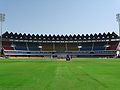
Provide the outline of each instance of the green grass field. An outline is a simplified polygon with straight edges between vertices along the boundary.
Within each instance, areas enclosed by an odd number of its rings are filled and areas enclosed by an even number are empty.
[[[108,58],[110,59],[102,58],[74,58],[70,61],[65,61],[65,59],[58,59],[38,58],[23,58],[25,59],[19,58],[10,58],[6,59],[0,59],[0,90],[120,90],[120,59],[116,59]]]

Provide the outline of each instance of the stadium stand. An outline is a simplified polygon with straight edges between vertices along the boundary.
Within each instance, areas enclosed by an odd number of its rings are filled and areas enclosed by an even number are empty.
[[[79,51],[79,47],[78,49],[79,44],[77,43],[67,43],[67,50],[70,51]]]
[[[53,45],[52,43],[43,43],[42,46],[42,51],[53,51],[54,50]]]
[[[110,42],[107,44],[111,46],[106,49],[108,50],[116,50],[117,45],[118,47],[119,42],[115,41],[114,42]]]
[[[93,47],[93,43],[91,42],[87,42],[85,43],[81,43],[81,47],[80,51],[91,51]]]
[[[40,51],[39,45],[40,47],[39,43],[34,42],[36,43],[30,42],[28,43],[26,43],[26,45],[28,49],[28,50],[33,51]]]
[[[2,44],[3,44],[3,48],[6,50],[14,50],[12,46],[11,48],[12,43],[8,41],[3,41]]]
[[[9,56],[65,56],[67,55],[79,57],[80,56],[108,56],[112,57],[116,55],[116,51],[119,44],[119,38],[117,34],[113,32],[111,33],[108,32],[106,35],[106,33],[100,34],[102,33],[97,34],[93,34],[87,35],[89,34],[83,35],[85,34],[79,35],[81,34],[75,35],[60,35],[46,35],[40,34],[42,35],[37,34],[37,35],[32,34],[28,34],[28,35],[24,33],[25,34],[9,32],[5,32],[2,36],[3,39],[2,44],[4,45],[2,45],[5,50],[5,54]]]
[[[26,43],[24,42],[13,42],[14,47],[15,45],[15,50],[27,50]]]
[[[106,47],[104,46],[108,43],[106,42],[94,42],[93,45],[94,45],[93,50],[105,50]]]

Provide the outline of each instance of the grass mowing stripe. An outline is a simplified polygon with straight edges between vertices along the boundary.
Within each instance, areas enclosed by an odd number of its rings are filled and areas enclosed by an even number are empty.
[[[104,84],[95,78],[97,79],[85,71],[84,69],[84,64],[82,65],[81,63],[79,66],[76,66],[76,64],[74,64],[74,68],[69,68],[70,70],[73,73],[73,76],[76,76],[76,78],[80,81],[79,83],[80,83],[80,86],[82,89],[89,90],[90,89],[90,90],[96,89],[99,90],[100,89],[101,90],[102,89],[102,90],[108,87],[107,86],[105,86],[105,84]],[[82,85],[84,82],[87,83],[86,86],[88,85],[88,86],[90,86],[89,88],[88,87],[86,87],[84,85]],[[93,86],[94,84],[96,84],[96,86]],[[87,83],[88,81],[89,83]],[[82,86],[81,85],[82,85]]]

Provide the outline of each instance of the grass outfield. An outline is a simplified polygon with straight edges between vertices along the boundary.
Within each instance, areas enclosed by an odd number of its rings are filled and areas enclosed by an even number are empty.
[[[58,59],[38,58],[12,58],[14,59],[11,58],[7,59],[0,59],[0,90],[120,90],[120,59],[110,58],[111,59],[101,58],[74,58],[70,61],[65,61],[65,59]]]

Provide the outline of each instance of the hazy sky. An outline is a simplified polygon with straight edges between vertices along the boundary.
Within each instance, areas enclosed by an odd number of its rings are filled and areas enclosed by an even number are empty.
[[[12,32],[24,33],[39,34],[84,34],[97,33],[110,32],[114,31],[114,32],[118,33],[118,25],[116,21],[116,14],[119,13],[120,13],[120,0],[0,0],[0,13],[5,13],[6,15],[6,19],[4,23],[3,32],[7,31]]]

